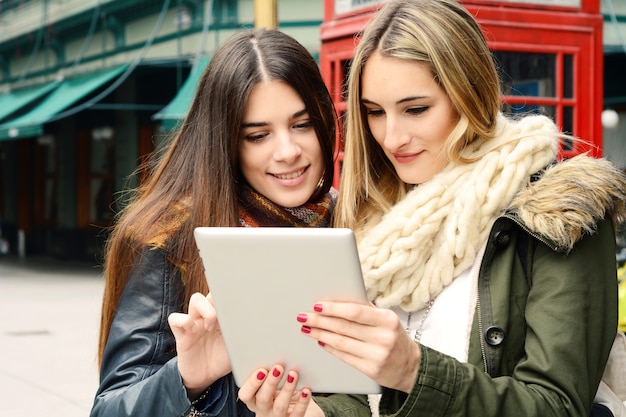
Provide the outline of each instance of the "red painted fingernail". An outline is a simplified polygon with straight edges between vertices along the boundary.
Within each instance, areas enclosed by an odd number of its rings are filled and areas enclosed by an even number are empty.
[[[265,373],[263,371],[259,371],[256,376],[258,380],[263,380],[265,376]]]
[[[326,346],[325,345],[325,343],[321,341],[318,341],[318,345],[322,347]]]
[[[294,377],[293,376],[289,374],[287,377],[287,381],[288,383],[292,383],[294,381]]]
[[[297,315],[297,321],[303,323],[307,321],[307,315],[302,313]]]
[[[311,328],[307,326],[302,326],[301,329],[302,332],[308,334],[311,332]]]
[[[274,368],[272,372],[272,374],[275,378],[276,377],[280,376],[280,371],[276,368]]]
[[[322,312],[322,305],[320,304],[315,304],[314,307],[314,311],[318,312]]]
[[[303,391],[301,395],[302,395],[303,398],[307,398],[308,397],[308,393],[304,391]]]

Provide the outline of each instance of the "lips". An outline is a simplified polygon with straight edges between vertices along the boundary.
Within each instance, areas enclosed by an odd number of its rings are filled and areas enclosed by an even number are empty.
[[[420,154],[420,152],[416,153],[406,154],[393,154],[393,155],[397,162],[402,163],[407,163],[412,161],[417,158]]]
[[[291,173],[283,174],[271,174],[275,177],[282,180],[287,180],[294,179],[300,176],[305,172],[306,168],[302,168],[297,171]]]

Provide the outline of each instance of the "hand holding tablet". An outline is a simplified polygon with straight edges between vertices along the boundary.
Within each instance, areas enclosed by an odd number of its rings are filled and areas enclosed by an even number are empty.
[[[314,228],[219,228],[199,227],[194,233],[203,263],[236,382],[239,386],[258,367],[270,368],[278,362],[287,370],[295,370],[299,373],[298,387],[309,387],[313,392],[377,394],[381,389],[376,382],[319,347],[315,341],[302,335],[297,316],[300,312],[310,310],[319,300],[349,301],[367,303],[354,235],[350,229]]]

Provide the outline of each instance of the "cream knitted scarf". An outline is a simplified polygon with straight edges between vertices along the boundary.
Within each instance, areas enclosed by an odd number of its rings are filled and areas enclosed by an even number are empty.
[[[433,299],[462,272],[473,264],[481,245],[487,238],[492,225],[521,187],[537,172],[555,159],[558,143],[556,126],[549,118],[541,116],[528,116],[518,121],[509,120],[500,114],[497,121],[497,135],[494,139],[474,144],[466,156],[483,155],[470,164],[450,164],[430,180],[414,188],[373,226],[369,226],[359,240],[359,252],[368,296],[380,307],[398,306],[409,312],[422,308],[426,302]]]

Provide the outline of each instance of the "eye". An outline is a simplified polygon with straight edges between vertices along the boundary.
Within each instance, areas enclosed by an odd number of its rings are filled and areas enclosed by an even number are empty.
[[[421,106],[417,107],[413,107],[406,109],[407,113],[415,115],[418,115],[423,113],[429,109],[429,107],[427,106]]]
[[[366,108],[365,111],[367,116],[369,117],[373,117],[382,116],[384,113],[384,111],[380,109],[368,108]]]
[[[264,132],[262,133],[256,133],[244,135],[243,139],[248,142],[254,143],[262,141],[268,134]]]
[[[300,121],[295,123],[293,126],[294,129],[303,130],[304,130],[308,129],[312,127],[312,124],[310,120],[306,120],[304,121]]]

